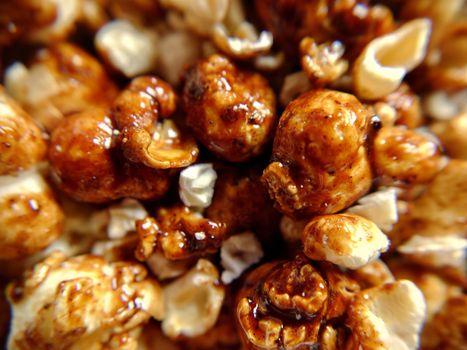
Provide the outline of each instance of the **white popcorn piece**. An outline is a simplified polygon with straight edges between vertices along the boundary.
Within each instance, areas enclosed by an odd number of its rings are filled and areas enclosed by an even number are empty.
[[[319,260],[325,260],[344,267],[352,269],[356,269],[378,258],[381,252],[386,252],[389,246],[389,241],[386,235],[372,222],[360,216],[352,214],[336,214],[315,217],[306,225],[302,237],[304,248],[304,252],[310,259]]]
[[[163,280],[178,277],[182,275],[189,269],[191,262],[189,259],[177,260],[170,260],[165,257],[162,252],[155,251],[145,262],[151,271],[159,280]]]
[[[395,223],[398,221],[397,200],[396,188],[386,188],[367,195],[359,199],[358,204],[347,209],[347,212],[361,216],[375,223],[382,231],[390,231]]]
[[[0,198],[4,198],[8,196],[28,193],[35,194],[39,194],[48,191],[48,185],[37,170],[38,169],[31,169],[24,171],[20,172],[16,175],[6,175],[0,176]]]
[[[103,26],[97,33],[95,37],[95,45],[100,54],[116,69],[123,73],[127,77],[131,78],[155,69],[157,63],[158,51],[157,40],[158,42],[158,35],[154,30],[145,28],[138,27],[126,20],[114,20]]]
[[[356,92],[359,97],[365,99],[377,99],[383,97],[397,89],[406,74],[420,64],[425,57],[429,40],[431,29],[431,20],[424,18],[420,18],[409,21],[393,32],[376,38],[369,43],[355,62],[353,73],[354,83]]]
[[[450,266],[455,267],[461,267],[465,264],[467,244],[467,239],[455,235],[439,236],[425,236],[415,235],[405,242],[397,248],[398,252],[408,256],[421,263],[434,267]]]
[[[159,52],[157,72],[165,80],[171,84],[176,85],[182,77],[185,68],[194,64],[201,56],[201,43],[199,38],[189,31],[178,31],[172,31],[161,35],[159,42]],[[177,55],[172,54],[177,51]]]
[[[353,299],[349,308],[347,322],[351,328],[356,348],[368,349],[403,350],[414,350],[418,348],[419,342],[419,335],[426,316],[426,306],[422,292],[410,280],[401,280],[386,284],[361,291]]]
[[[116,239],[123,238],[128,233],[136,230],[135,221],[138,220],[144,219],[148,214],[143,205],[138,200],[127,198],[120,203],[112,206],[108,208],[109,216],[109,220],[107,229],[108,237],[112,239]]]
[[[188,167],[180,173],[179,182],[179,195],[184,204],[189,207],[204,208],[208,207],[211,203],[214,192],[215,183],[217,178],[217,174],[211,163],[206,163],[202,164],[196,164]]]
[[[445,91],[440,90],[432,92],[423,98],[423,103],[424,111],[432,118],[439,120],[448,120],[453,118],[459,114],[463,112],[467,112],[467,88],[459,91],[449,94]]]
[[[232,236],[222,243],[220,257],[221,255],[221,265],[223,266],[224,270],[221,275],[221,279],[224,284],[229,284],[241,275],[244,271],[257,262],[262,258],[264,254],[260,243],[253,232],[246,232]]]
[[[165,316],[162,322],[162,329],[165,335],[174,338],[179,336],[194,337],[203,334],[212,327],[213,327],[218,318],[225,294],[224,287],[218,282],[219,274],[215,266],[207,260],[203,259],[199,259],[196,265],[189,272],[163,288],[165,307]]]
[[[217,24],[223,21],[227,13],[229,6],[229,0],[161,0],[161,4],[164,8],[176,10],[181,14],[181,19],[176,21],[182,22],[189,28],[202,35],[207,35],[211,34],[212,28]],[[174,13],[169,13],[169,17],[173,18]]]
[[[217,47],[224,52],[238,59],[245,59],[254,57],[267,52],[271,49],[273,42],[273,37],[271,33],[263,30],[259,35],[253,25],[248,22],[243,22],[238,27],[238,28],[229,35],[227,28],[222,24],[216,25],[213,30],[213,40]]]

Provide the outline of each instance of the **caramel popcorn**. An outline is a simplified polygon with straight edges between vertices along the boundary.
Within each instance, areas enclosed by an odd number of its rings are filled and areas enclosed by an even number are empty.
[[[463,0],[0,0],[0,348],[59,350],[361,350],[463,349],[467,343],[465,310],[467,226],[466,100],[467,14]]]
[[[298,256],[295,260],[284,262],[271,262],[263,265],[251,272],[246,279],[242,288],[237,295],[236,312],[236,318],[241,336],[242,342],[247,349],[273,349],[277,347],[285,349],[292,349],[303,346],[311,346],[316,343],[320,342],[321,330],[329,322],[344,315],[347,306],[352,298],[359,289],[358,284],[331,265],[323,265],[315,266],[305,258]]]
[[[115,125],[109,113],[102,109],[96,109],[75,114],[64,119],[52,132],[49,150],[49,158],[56,181],[61,190],[78,200],[99,203],[106,202],[124,197],[131,197],[145,200],[159,198],[165,194],[169,186],[169,174],[161,170],[153,169],[141,164],[129,162],[123,157],[116,156],[117,151]]]
[[[139,260],[145,260],[157,249],[161,251],[165,257],[171,260],[185,259],[197,255],[205,253],[214,253],[219,248],[224,237],[225,228],[225,224],[210,220],[182,205],[177,205],[170,208],[160,208],[156,214],[156,218],[148,217],[137,222],[137,231],[140,242],[136,251],[136,255]]]
[[[135,263],[123,262],[108,264],[100,257],[86,255],[67,259],[62,253],[55,253],[26,273],[22,281],[9,285],[7,293],[9,300],[13,307],[12,329],[9,338],[9,349],[60,349],[66,347],[73,349],[79,349],[86,344],[90,346],[96,346],[100,349],[109,348],[115,337],[127,333],[145,323],[151,316],[161,320],[164,314],[162,292],[156,280],[148,278],[145,268]],[[105,304],[99,301],[105,299]]]
[[[112,109],[116,124],[120,132],[119,136],[120,146],[125,157],[132,162],[141,163],[149,167],[160,169],[176,168],[188,166],[196,160],[199,151],[195,141],[188,133],[182,131],[171,121],[166,119],[158,123],[159,119],[166,118],[175,113],[177,97],[171,87],[165,82],[153,76],[143,76],[134,79],[126,89],[122,91],[115,101]]]
[[[315,90],[300,96],[288,105],[281,117],[275,138],[271,164],[265,170],[262,177],[263,182],[268,188],[271,197],[274,201],[277,209],[289,216],[304,217],[319,214],[335,213],[350,205],[369,190],[372,180],[372,176],[365,143],[370,124],[370,115],[354,96],[331,90]]]
[[[183,96],[185,110],[187,114],[187,123],[197,138],[212,152],[229,161],[238,162],[244,161],[260,154],[272,136],[272,132],[276,122],[275,103],[275,97],[266,80],[259,74],[241,70],[226,58],[218,55],[213,55],[197,64],[187,72]]]
[[[5,86],[9,94],[18,101],[27,112],[48,131],[54,129],[61,119],[70,114],[98,107],[107,108],[116,95],[116,86],[110,79],[101,63],[77,46],[67,43],[61,43],[38,51],[31,63],[27,66],[18,62],[9,67],[5,75]]]
[[[374,223],[360,216],[352,214],[334,214],[314,217],[305,227],[302,234],[303,248],[304,253],[311,259],[316,260],[323,260],[331,262],[337,265],[353,269],[360,268],[378,257],[380,253],[388,250],[389,242],[387,238]]]

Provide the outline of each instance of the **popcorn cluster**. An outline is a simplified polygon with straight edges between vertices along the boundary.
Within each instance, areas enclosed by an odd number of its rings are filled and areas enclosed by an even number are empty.
[[[464,350],[467,313],[466,276],[467,224],[467,16],[465,0],[344,0],[2,0],[0,8],[0,345],[12,350],[186,350],[371,350]]]

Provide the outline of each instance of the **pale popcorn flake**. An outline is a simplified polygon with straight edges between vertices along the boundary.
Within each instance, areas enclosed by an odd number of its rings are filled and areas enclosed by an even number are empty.
[[[140,202],[134,199],[126,198],[119,204],[111,206],[108,210],[109,214],[109,221],[107,231],[109,238],[114,239],[123,238],[126,234],[136,230],[135,223],[138,220],[144,219],[148,214],[147,212]]]
[[[214,192],[214,188],[217,177],[217,173],[213,168],[212,164],[207,163],[203,164],[197,164],[190,166],[182,171],[180,174],[179,183],[179,195],[184,204],[189,207],[204,208],[208,207],[211,203]]]
[[[349,208],[347,212],[362,216],[376,224],[382,231],[390,231],[395,223],[398,221],[397,200],[396,188],[386,188],[367,195],[359,199],[356,205]]]
[[[244,271],[257,262],[262,258],[264,254],[260,243],[256,237],[252,232],[247,232],[235,235],[234,235],[223,242],[221,248],[221,264],[225,270],[221,273],[221,279],[224,284],[229,284],[241,275]]]

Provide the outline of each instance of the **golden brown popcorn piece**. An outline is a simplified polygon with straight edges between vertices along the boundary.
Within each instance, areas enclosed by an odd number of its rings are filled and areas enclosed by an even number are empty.
[[[80,48],[68,43],[61,43],[38,51],[32,63],[27,67],[20,63],[16,63],[8,68],[5,77],[5,85],[9,94],[18,101],[29,114],[49,131],[53,129],[59,122],[63,118],[70,114],[98,107],[103,107],[107,108],[116,96],[117,90],[114,84],[110,79],[101,64],[93,57]]]
[[[314,87],[321,87],[336,80],[345,73],[348,67],[348,62],[342,58],[345,48],[341,42],[337,41],[330,42],[318,45],[312,37],[306,37],[300,42],[301,64],[302,68],[307,75]]]
[[[168,191],[170,174],[166,171],[149,168],[144,165],[130,162],[121,155],[116,145],[116,135],[114,123],[110,116],[105,110],[97,109],[75,114],[63,120],[53,132],[49,149],[49,158],[56,181],[60,189],[75,199],[82,201],[101,203],[124,197],[131,197],[143,200],[151,200],[160,198]]]
[[[139,244],[136,250],[136,255],[139,260],[147,260],[155,250],[160,250],[167,259],[174,260],[186,259],[197,255],[209,253],[215,253],[219,248],[224,238],[225,224],[214,221],[204,218],[201,214],[191,211],[188,207],[181,205],[177,205],[169,208],[158,208],[155,218],[149,217],[137,221],[137,231],[139,238]]]
[[[7,45],[41,27],[48,25],[53,22],[57,14],[56,11],[56,1],[52,0],[22,0],[18,1],[14,0],[6,0],[1,2],[0,7],[0,46]],[[33,12],[34,16],[30,16]]]
[[[195,141],[189,134],[178,128],[172,121],[164,120],[160,123],[160,119],[170,117],[176,110],[176,96],[170,85],[160,79],[150,76],[144,76],[133,79],[129,86],[118,96],[113,105],[113,113],[117,127],[120,131],[120,146],[125,157],[133,162],[142,163],[149,167],[161,169],[185,167],[193,163],[196,159],[199,152]]]
[[[374,140],[373,147],[373,162],[376,174],[381,177],[380,181],[384,184],[390,184],[392,183],[406,185],[428,182],[442,169],[443,161],[437,142],[428,136],[402,127],[383,127],[377,134]]]
[[[340,266],[352,269],[359,268],[378,258],[381,252],[385,252],[389,246],[389,242],[385,234],[371,221],[357,215],[355,214],[340,214],[317,216],[312,219],[305,227],[302,234],[303,250],[306,256],[314,260],[328,261]]]
[[[13,309],[13,317],[9,340],[9,348],[13,350],[22,349],[81,349],[85,346],[100,349],[122,348],[117,346],[126,336],[131,341],[130,332],[140,327],[152,317],[161,320],[164,314],[162,291],[157,281],[148,277],[145,268],[141,265],[129,262],[106,263],[101,257],[86,255],[67,259],[62,253],[54,253],[26,273],[21,281],[10,284],[7,290],[7,295]]]
[[[453,297],[448,300],[441,311],[426,325],[422,335],[422,349],[430,350],[438,349],[455,350],[464,348],[467,341],[466,331],[467,325],[467,295],[464,294],[459,296]]]
[[[271,137],[276,124],[275,97],[266,80],[259,74],[239,69],[225,57],[217,55],[213,55],[200,62],[189,70],[186,75],[183,95],[184,107],[187,114],[187,124],[192,129],[194,134],[210,151],[224,159],[235,162],[242,162],[260,154]]]
[[[421,126],[424,121],[420,104],[420,98],[413,92],[408,84],[402,83],[395,91],[385,96],[378,102],[375,104],[381,103],[385,103],[393,109],[395,113],[394,124],[399,125],[404,125],[411,129]],[[384,121],[382,126],[385,126]]]
[[[29,168],[44,159],[46,151],[46,144],[40,130],[34,122],[18,104],[5,93],[4,89],[0,85],[0,175],[11,174]]]
[[[349,272],[350,276],[358,282],[362,288],[369,288],[373,287],[390,282],[394,282],[394,277],[391,271],[387,265],[380,259],[376,259],[361,267],[355,270]]]
[[[254,168],[250,170],[238,168],[234,168],[226,166],[217,168],[218,176],[211,205],[206,209],[206,216],[212,220],[226,224],[226,231],[228,235],[236,234],[247,230],[251,230],[265,239],[270,238],[277,228],[279,216],[260,180],[260,172]]]
[[[394,25],[391,11],[383,5],[368,6],[367,2],[354,0],[346,1],[333,1],[321,0],[315,1],[293,0],[255,0],[256,10],[261,20],[267,29],[273,33],[274,39],[290,53],[294,53],[299,44],[300,40],[307,36],[313,37],[319,44],[329,40],[340,40],[353,51],[352,56],[356,54],[373,38],[384,34],[392,30]]]
[[[276,208],[286,215],[297,217],[305,217],[318,214],[334,213],[347,207],[367,192],[371,186],[372,176],[365,143],[369,132],[370,115],[361,103],[352,95],[332,90],[314,90],[302,95],[288,105],[280,119],[274,142],[272,161],[263,173],[262,180],[267,186],[271,197],[275,202]]]
[[[437,122],[431,125],[430,129],[440,140],[446,154],[451,157],[454,158],[467,160],[467,112],[460,114],[454,118],[444,121]]]
[[[359,288],[357,283],[343,274],[340,270],[331,264],[312,265],[310,261],[302,256],[297,256],[294,260],[283,262],[273,262],[262,265],[250,273],[245,280],[237,296],[235,309],[238,328],[243,343],[246,349],[299,349],[311,346],[315,346],[320,342],[321,332],[325,330],[326,324],[344,315],[348,304]]]
[[[63,213],[47,183],[37,171],[33,170],[22,171],[17,175],[8,175],[0,176],[0,260],[7,259],[23,258],[41,250],[53,242],[62,234],[64,217]]]

